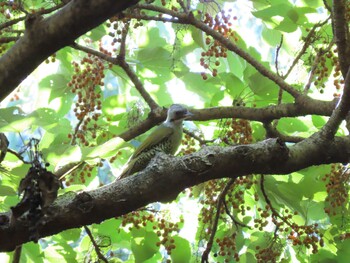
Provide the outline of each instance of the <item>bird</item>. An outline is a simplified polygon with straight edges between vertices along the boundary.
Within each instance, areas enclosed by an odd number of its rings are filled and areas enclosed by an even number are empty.
[[[167,112],[167,117],[165,121],[151,132],[151,133],[140,145],[135,151],[128,161],[118,178],[118,180],[129,176],[146,168],[146,167],[154,156],[159,152],[174,155],[181,143],[182,137],[183,129],[182,125],[184,120],[188,119],[194,115],[190,112],[189,112],[187,108],[179,104],[172,104]]]

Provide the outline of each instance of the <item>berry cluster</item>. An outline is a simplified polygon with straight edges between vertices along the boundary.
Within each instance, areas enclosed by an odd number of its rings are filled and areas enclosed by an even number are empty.
[[[177,12],[178,12],[181,4],[180,2],[182,2],[182,0],[178,0],[174,1],[169,1],[169,5],[168,9],[169,7],[172,11]],[[166,0],[161,0],[161,5],[165,7],[166,7],[168,3],[167,2]]]
[[[1,2],[0,5],[0,13],[7,19],[11,19],[12,16],[10,11],[9,13],[8,10],[12,10],[14,11],[18,9],[18,7],[17,3],[13,2],[12,4],[9,0],[9,2]]]
[[[312,253],[316,254],[318,251],[318,246],[323,247],[324,243],[323,234],[319,232],[317,223],[311,225],[307,225],[299,226],[294,223],[292,224],[293,230],[291,230],[288,236],[288,239],[291,240],[293,245],[296,246],[302,246],[308,248],[312,248]]]
[[[109,162],[112,163],[121,155],[122,155],[122,151],[118,151],[116,154],[109,159]]]
[[[277,260],[280,256],[282,252],[282,248],[283,248],[278,238],[273,238],[266,248],[261,248],[260,246],[256,246],[256,251],[258,251],[255,256],[256,256],[257,262],[261,263],[266,262],[277,262]]]
[[[180,218],[179,222],[174,223],[162,218],[155,217],[153,213],[145,211],[134,211],[130,213],[122,216],[122,227],[126,227],[126,226],[131,224],[128,229],[131,230],[134,228],[139,229],[142,227],[146,227],[147,225],[151,226],[153,230],[157,235],[159,239],[156,244],[158,247],[162,245],[166,250],[168,255],[171,255],[171,251],[176,248],[175,241],[172,234],[179,232],[183,223],[183,218]]]
[[[53,54],[48,58],[44,61],[46,62],[44,63],[49,64],[50,62],[53,63],[56,61],[56,53]]]
[[[218,253],[214,253],[214,257],[222,257],[224,258],[224,262],[231,262],[232,258],[236,261],[238,262],[239,260],[239,255],[236,251],[236,233],[234,233],[230,236],[225,236],[222,238],[217,238],[216,241],[219,247],[219,249]]]
[[[228,183],[228,179],[213,180],[206,183],[202,198],[200,202],[203,206],[200,212],[199,220],[203,226],[203,229],[201,233],[201,239],[208,240],[209,236],[213,234],[212,231],[213,231],[212,227],[215,220],[218,220],[233,224],[238,227],[243,225],[238,221],[231,221],[239,215],[244,216],[247,211],[252,211],[251,207],[245,204],[245,195],[252,195],[253,190],[258,182],[253,176],[244,176],[246,177],[237,178],[233,184],[229,188],[225,197],[225,204],[220,207],[220,214],[219,218],[215,218],[216,216],[219,196],[227,184]],[[237,262],[239,259],[239,255],[236,249],[241,249],[236,247],[235,239],[237,233],[232,233],[234,234],[221,238],[216,238],[215,240],[220,250],[213,256],[220,256],[227,262],[231,262],[233,257]]]
[[[342,211],[348,202],[349,195],[348,193],[349,191],[350,173],[348,169],[339,164],[332,164],[330,173],[327,173],[322,179],[326,184],[327,194],[325,211],[329,216],[333,216],[341,213],[341,209]]]
[[[337,49],[332,50],[334,51],[330,50],[322,55],[322,50],[319,50],[320,58],[314,73],[315,73],[315,78],[314,85],[319,89],[320,93],[323,93],[326,86],[325,83],[328,79],[331,74],[330,69],[330,67],[333,67],[334,69],[333,77],[334,79],[333,83],[336,90],[336,91],[333,96],[338,97],[343,84],[344,84],[344,81],[341,76],[340,66],[338,58],[335,54],[336,52],[337,54]]]
[[[72,92],[77,95],[77,99],[73,109],[74,113],[78,120],[78,126],[74,133],[68,135],[69,138],[78,138],[83,145],[90,146],[89,138],[86,138],[87,132],[90,132],[92,139],[96,139],[96,131],[98,127],[97,122],[101,115],[101,111],[102,107],[100,86],[104,86],[103,80],[104,78],[104,71],[105,67],[102,61],[98,58],[88,53],[88,57],[86,57],[81,61],[81,65],[75,62],[73,64],[75,74],[72,76],[72,80],[68,84]]]
[[[158,246],[163,245],[166,250],[168,255],[171,255],[171,251],[176,248],[175,241],[173,237],[172,236],[173,233],[177,233],[181,230],[179,226],[183,224],[183,219],[181,218],[179,222],[175,223],[169,222],[163,218],[158,221],[156,225],[153,226],[153,230],[158,229],[156,232],[157,236],[161,239],[155,244]]]
[[[92,177],[93,169],[96,167],[86,164],[80,169],[74,171],[62,179],[64,181],[65,181],[66,186],[69,186],[76,183],[81,184],[85,184],[87,179]]]
[[[117,43],[121,43],[122,39],[122,35],[124,35],[125,34],[127,29],[126,25],[129,25],[130,22],[129,21],[126,17],[122,19],[116,16],[110,18],[108,23],[107,24],[108,28],[109,26],[110,33],[109,31],[109,36],[112,37],[112,41],[111,45],[113,46],[117,44]],[[117,51],[115,50],[117,49],[113,49],[113,52]],[[137,26],[139,26],[138,23]]]
[[[220,123],[220,127],[222,131],[220,137],[223,142],[228,145],[237,144],[249,144],[253,142],[252,131],[251,124],[250,126],[250,121],[242,119],[235,119],[233,118],[229,120],[226,120]]]
[[[309,225],[298,225],[292,221],[293,217],[299,214],[296,212],[293,213],[287,209],[283,210],[284,215],[279,215],[276,210],[267,205],[263,208],[258,208],[259,218],[254,219],[254,228],[263,231],[265,226],[271,221],[275,225],[276,229],[270,243],[265,248],[256,247],[257,252],[256,257],[259,262],[275,262],[280,256],[283,249],[280,238],[285,237],[292,242],[292,246],[300,246],[308,248],[312,248],[312,253],[318,253],[318,247],[324,245],[323,235],[319,232],[317,223]]]
[[[207,51],[203,51],[201,54],[200,65],[205,69],[211,71],[213,77],[216,77],[218,73],[217,67],[220,66],[219,58],[227,58],[227,48],[221,44],[218,40],[214,40],[211,36],[207,35],[205,39],[205,43],[208,47]],[[239,40],[235,33],[232,29],[232,20],[236,20],[238,17],[233,17],[229,14],[226,14],[224,10],[223,10],[214,17],[212,17],[209,13],[205,13],[203,21],[206,24],[212,29],[220,33],[226,38],[232,39],[236,42]],[[203,79],[206,80],[208,77],[205,72],[201,73]],[[232,9],[227,12],[232,12]]]
[[[194,138],[187,134],[185,134],[184,139],[182,141],[181,155],[191,154],[192,153],[196,151],[196,142]]]

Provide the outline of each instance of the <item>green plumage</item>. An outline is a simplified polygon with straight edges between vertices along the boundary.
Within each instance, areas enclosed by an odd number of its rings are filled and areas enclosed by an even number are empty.
[[[126,166],[123,171],[119,177],[119,179],[126,177],[144,169],[145,169],[148,164],[157,152],[165,152],[163,153],[174,155],[181,143],[182,137],[182,121],[192,115],[187,109],[180,105],[175,104],[170,107],[166,121],[156,128],[136,150],[129,160]]]

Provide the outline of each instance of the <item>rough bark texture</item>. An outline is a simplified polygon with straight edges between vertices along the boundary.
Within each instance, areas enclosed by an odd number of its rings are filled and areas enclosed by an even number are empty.
[[[125,1],[105,0],[72,0],[55,14],[45,19],[33,16],[27,21],[27,27],[24,36],[19,39],[15,45],[0,58],[0,101],[2,100],[18,86],[22,80],[26,78],[34,69],[48,57],[58,50],[70,44],[81,35],[97,26],[112,16],[122,11],[128,7],[138,2],[138,0]]]
[[[59,197],[49,208],[38,229],[39,237],[49,236],[67,229],[75,228],[94,223],[99,223],[106,219],[122,215],[153,202],[173,200],[185,188],[213,179],[227,177],[235,177],[254,173],[265,174],[286,174],[317,164],[336,162],[348,162],[350,154],[350,139],[345,137],[332,140],[325,144],[317,135],[289,148],[277,139],[270,139],[254,144],[233,146],[224,148],[220,147],[207,147],[193,154],[178,158],[165,155],[158,155],[145,170],[137,174],[94,190],[77,193],[71,192]],[[0,251],[11,251],[18,245],[29,241],[28,222],[24,218],[10,223],[10,213],[1,213],[0,218]]]

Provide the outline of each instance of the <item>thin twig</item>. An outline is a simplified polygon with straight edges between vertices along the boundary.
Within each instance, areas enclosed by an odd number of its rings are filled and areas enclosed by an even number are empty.
[[[129,30],[129,22],[128,20],[125,24],[125,25],[122,31],[121,41],[120,46],[119,57],[124,58],[125,60],[126,50],[126,40]]]
[[[326,24],[330,19],[330,17],[328,17],[325,21],[315,24],[309,32],[304,41],[304,44],[302,48],[294,59],[291,66],[289,68],[287,72],[283,77],[285,79],[287,78],[302,56],[303,55],[304,55],[307,49],[314,40],[315,34],[316,29]]]
[[[168,15],[172,17],[177,17],[181,23],[186,24],[190,24],[201,30],[207,34],[211,36],[229,50],[235,53],[241,57],[254,67],[259,73],[268,78],[274,82],[283,89],[294,97],[297,98],[303,95],[299,91],[292,86],[285,82],[283,78],[280,77],[264,66],[247,52],[242,49],[235,44],[229,39],[206,24],[202,21],[199,20],[194,17],[193,13],[182,13],[171,10],[164,7],[146,4],[139,4],[134,6],[137,8],[154,11]]]
[[[205,140],[196,135],[195,133],[190,131],[186,129],[184,129],[183,132],[196,140],[201,144],[199,145],[208,145],[206,144],[211,143],[215,141],[215,139],[209,140]]]
[[[229,189],[235,181],[235,178],[231,178],[228,182],[223,190],[220,194],[218,198],[216,209],[216,214],[211,228],[211,232],[205,251],[203,252],[201,261],[202,263],[206,263],[210,262],[208,260],[209,254],[212,248],[217,228],[220,215],[220,212],[223,201]]]
[[[0,44],[4,43],[8,43],[17,41],[19,38],[20,37],[1,37],[0,40]]]
[[[297,143],[302,141],[306,139],[305,138],[296,136],[288,136],[280,133],[275,126],[276,125],[272,125],[271,122],[264,122],[263,125],[266,131],[266,137],[269,138],[279,138],[282,140],[280,141],[286,142]]]
[[[224,198],[223,202],[226,213],[231,219],[237,227],[238,226],[245,227],[250,229],[252,228],[236,220],[232,214],[231,214],[227,205],[227,203],[225,199]]]
[[[8,148],[7,151],[9,153],[13,154],[15,156],[24,163],[26,164],[30,164],[32,162],[25,161],[22,155],[16,151],[12,149]]]
[[[183,0],[177,0],[177,1],[180,5],[183,10],[183,11],[187,13],[188,10],[186,5],[185,4]]]
[[[326,9],[331,13],[332,12],[331,8],[327,2],[327,0],[323,0],[323,3]]]
[[[81,118],[77,124],[74,130],[74,134],[72,136],[71,145],[75,145],[76,143],[77,133],[78,135],[79,129],[84,120],[84,118]]]
[[[310,88],[313,81],[314,76],[321,57],[328,52],[329,52],[334,44],[334,43],[333,39],[329,44],[326,49],[322,50],[318,50],[320,51],[317,53],[313,63],[311,69],[308,80],[304,88],[304,89],[303,93],[306,95]]]
[[[16,246],[16,248],[14,252],[12,263],[19,263],[20,261],[22,249],[22,245],[18,245],[20,246]]]
[[[102,253],[99,246],[96,242],[90,230],[87,226],[84,226],[84,229],[89,237],[94,247],[96,253],[99,259],[106,263],[108,263],[108,261],[104,255]]]
[[[153,111],[158,108],[159,108],[159,105],[157,104],[146,90],[143,84],[140,80],[137,75],[131,68],[127,62],[122,58],[119,58],[119,65],[125,72],[133,83],[135,87],[142,97],[144,99],[151,109]]]
[[[134,12],[136,13],[131,13],[125,14],[125,17],[130,18],[141,20],[152,21],[168,22],[175,23],[180,23],[179,19],[171,17],[156,16],[152,16],[141,14]]]
[[[98,51],[91,48],[86,47],[76,43],[74,43],[70,46],[73,48],[77,50],[79,50],[93,55],[106,61],[115,65],[118,65],[118,61],[114,58],[104,53]]]
[[[279,45],[277,46],[275,60],[275,67],[276,73],[279,77],[280,75],[278,68],[278,59],[280,50],[283,44],[283,35],[281,35],[281,37]]]
[[[274,208],[271,201],[268,196],[265,190],[264,181],[264,175],[260,175],[260,188],[264,197],[265,202],[266,202],[270,209],[273,217],[278,217],[280,219],[289,226],[293,228],[293,224],[291,223],[287,220],[282,217]],[[277,226],[276,226],[277,228],[279,227]]]
[[[26,16],[24,16],[17,18],[3,23],[1,24],[0,25],[0,30],[1,30],[16,24],[20,22],[25,20]]]
[[[135,87],[146,102],[152,110],[159,108],[158,104],[154,101],[150,95],[146,90],[136,74],[125,60],[125,55],[123,56],[118,55],[118,57],[114,58],[108,55],[90,48],[82,46],[78,44],[74,43],[71,47],[91,54],[96,56],[108,62],[121,67],[125,72],[133,83]],[[124,53],[125,51],[125,45],[124,47]]]
[[[12,26],[20,22],[25,20],[27,16],[28,15],[25,15],[18,18],[5,22],[1,24],[0,25],[0,30],[1,30],[8,27]],[[59,9],[65,5],[63,2],[51,8],[46,9],[42,10],[38,10],[36,13],[36,14],[41,15],[48,14],[53,12]]]

